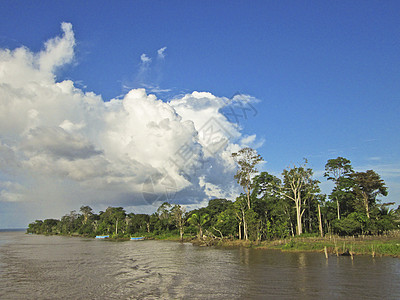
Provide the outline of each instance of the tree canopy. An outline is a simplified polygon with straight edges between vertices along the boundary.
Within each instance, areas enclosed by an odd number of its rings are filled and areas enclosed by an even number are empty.
[[[264,160],[254,149],[245,148],[232,155],[237,163],[238,169],[234,179],[243,187],[243,192],[235,199],[211,199],[206,207],[202,207],[189,211],[182,205],[163,202],[153,214],[143,214],[127,213],[123,207],[110,207],[96,214],[90,206],[82,205],[79,212],[72,211],[58,219],[37,220],[29,225],[27,232],[32,233],[88,236],[105,235],[117,238],[126,238],[132,236],[162,237],[177,236],[182,240],[186,238],[204,239],[206,237],[219,238],[242,239],[255,241],[277,239],[304,234],[325,234],[329,233],[344,235],[379,234],[400,228],[400,208],[391,208],[395,203],[382,203],[380,199],[388,194],[388,189],[380,175],[372,170],[354,172],[349,159],[341,157],[329,159],[325,167],[325,178],[336,183],[328,197],[321,193],[318,180],[314,179],[314,171],[307,165],[307,161],[300,165],[294,165],[285,169],[279,178],[267,172],[258,172],[255,166]]]

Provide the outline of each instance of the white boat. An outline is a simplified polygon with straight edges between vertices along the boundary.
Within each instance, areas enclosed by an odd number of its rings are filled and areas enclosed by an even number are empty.
[[[139,240],[143,240],[146,238],[142,237],[131,237],[131,240],[137,241]]]
[[[98,239],[104,239],[109,238],[109,235],[99,235],[94,238]]]

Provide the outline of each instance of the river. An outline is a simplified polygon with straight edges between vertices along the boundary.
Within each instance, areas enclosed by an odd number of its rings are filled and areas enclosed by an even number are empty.
[[[165,241],[133,241],[117,242],[102,240],[53,236],[28,235],[21,232],[0,232],[0,299],[339,299],[400,299],[400,258],[357,256],[352,260],[348,257],[331,256],[327,260],[322,253],[283,253],[279,251],[241,248],[229,249],[222,249],[192,246],[191,244]]]

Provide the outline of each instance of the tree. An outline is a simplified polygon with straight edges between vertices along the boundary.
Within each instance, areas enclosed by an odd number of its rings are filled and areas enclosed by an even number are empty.
[[[41,228],[43,224],[43,221],[41,220],[37,220],[34,222],[29,224],[28,226],[27,233],[32,233],[41,234]]]
[[[247,206],[245,198],[243,194],[241,194],[236,200],[234,203],[235,214],[238,221],[238,236],[240,241],[242,238],[242,232],[241,228],[243,225],[243,235],[245,240],[248,240],[248,234],[246,216],[246,206]]]
[[[350,165],[351,161],[345,158],[341,157],[337,157],[336,159],[329,159],[326,164],[325,166],[325,170],[324,177],[327,177],[328,180],[332,180],[336,183],[340,177],[344,176],[344,175],[352,173],[353,171],[351,164]]]
[[[307,200],[310,200],[315,194],[315,193],[319,192],[318,181],[312,179],[313,172],[311,168],[306,168],[307,160],[304,165],[299,167],[294,166],[294,167],[289,169],[285,169],[282,174],[283,176],[283,182],[282,195],[287,198],[291,200],[295,203],[297,227],[296,230],[297,235],[302,234],[302,217],[306,209]]]
[[[131,213],[126,217],[130,218],[128,220],[128,231],[130,234],[139,233],[149,233],[150,231],[150,216],[146,214],[135,214]]]
[[[376,198],[378,195],[387,196],[388,192],[384,182],[377,173],[372,170],[368,170],[365,172],[358,172],[351,174],[351,176],[355,183],[353,190],[356,195],[360,198],[365,209],[368,220],[370,217],[370,213],[371,207],[376,206]]]
[[[84,218],[83,223],[84,224],[86,224],[88,219],[92,214],[93,216],[93,211],[91,207],[87,206],[81,206],[80,211],[82,214]]]
[[[233,237],[237,231],[238,221],[236,218],[236,216],[233,202],[229,202],[231,203],[228,208],[219,214],[217,219],[215,223],[215,228],[222,234],[226,236],[230,236]]]
[[[279,191],[281,184],[281,180],[275,176],[270,174],[267,172],[261,172],[260,174],[254,177],[252,186],[253,190],[252,196],[255,198],[274,198],[279,196],[280,195]]]
[[[77,223],[79,215],[77,214],[75,210],[73,210],[68,214],[62,217],[61,219],[62,229],[61,227],[61,232],[65,234],[70,234],[74,232],[78,229]]]
[[[367,219],[364,214],[361,214],[357,212],[353,212],[346,217],[345,217],[339,220],[335,219],[332,223],[332,224],[334,231],[340,235],[354,235],[363,234],[367,221]]]
[[[205,211],[209,214],[211,223],[215,223],[218,218],[218,215],[222,212],[233,205],[233,202],[226,199],[221,199],[217,198],[209,201]]]
[[[305,184],[304,191],[302,197],[304,200],[305,205],[304,206],[306,214],[303,219],[304,224],[308,226],[308,231],[309,233],[313,232],[313,227],[317,229],[318,217],[318,204],[322,198],[323,200],[325,196],[320,194],[319,181],[314,179],[310,178],[306,185]],[[310,168],[311,175],[312,177],[312,172]]]
[[[45,219],[42,224],[41,228],[41,232],[47,234],[56,233],[56,229],[58,224],[60,221],[55,219]]]
[[[172,207],[170,203],[166,202],[163,202],[160,207],[157,209],[157,213],[160,219],[168,219],[170,215],[170,213],[169,211],[171,208]]]
[[[352,173],[338,178],[337,182],[330,195],[329,196],[330,199],[335,202],[336,214],[337,216],[337,204],[339,204],[340,210],[340,217],[346,216],[355,211],[356,211],[356,197],[353,191],[355,184],[354,180],[351,176]],[[337,220],[339,218],[336,216]]]
[[[176,226],[179,230],[180,234],[180,240],[183,241],[184,228],[185,222],[184,213],[185,215],[185,208],[179,205],[174,205],[174,206],[171,210],[171,216]]]
[[[242,186],[245,192],[247,197],[247,201],[248,209],[251,209],[250,198],[252,182],[252,178],[257,172],[256,165],[263,161],[263,158],[258,154],[256,150],[247,147],[242,149],[236,153],[232,153],[233,160],[235,160],[239,167],[234,177],[237,180],[238,184]]]
[[[126,226],[123,221],[124,221],[126,217],[126,213],[124,209],[121,207],[108,207],[105,212],[100,215],[100,221],[99,230],[98,228],[100,234],[108,233],[112,233],[112,229],[114,230],[116,237],[118,234],[119,229],[124,233]]]
[[[198,229],[198,238],[201,239],[203,238],[203,229],[204,225],[208,222],[210,218],[208,214],[204,214],[200,215],[197,213],[192,213],[188,220],[188,222],[192,225],[197,227]]]
[[[337,191],[340,179],[344,176],[349,174],[353,172],[353,171],[350,160],[347,159],[342,157],[338,157],[335,159],[329,159],[326,164],[325,166],[325,170],[324,177],[327,177],[327,180],[331,180],[335,182],[336,188]],[[331,194],[334,196],[332,197],[336,199],[337,209],[337,218],[340,219],[340,211],[339,198],[337,194]]]
[[[255,213],[253,209],[249,209],[245,211],[245,216],[247,228],[248,239],[255,241],[256,240],[260,240],[261,236],[261,221],[256,212]]]
[[[170,229],[171,219],[170,220],[171,215],[170,211],[172,207],[171,203],[165,202],[157,209],[157,213],[159,220],[159,224],[161,228],[159,229],[164,230],[168,230]]]
[[[285,238],[289,233],[290,215],[289,213],[291,204],[288,199],[282,197],[280,192],[281,186],[281,180],[278,178],[266,172],[261,172],[260,174],[254,177],[253,181],[252,204],[252,208],[257,214],[262,227],[259,233],[267,239],[278,238]]]

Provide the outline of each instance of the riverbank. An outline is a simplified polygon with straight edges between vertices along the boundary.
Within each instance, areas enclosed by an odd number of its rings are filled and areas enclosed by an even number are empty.
[[[297,237],[279,240],[269,241],[255,242],[239,240],[215,240],[193,241],[194,244],[201,246],[234,247],[246,247],[258,249],[274,249],[283,251],[298,252],[319,252],[323,253],[326,251],[327,255],[360,255],[383,256],[387,256],[400,257],[400,236],[374,236],[352,237],[327,236],[322,238],[312,237]]]
[[[271,245],[270,247],[284,251],[308,251],[325,252],[325,248],[327,254],[334,255],[370,255],[374,257],[377,256],[389,256],[400,257],[400,237],[380,236],[352,237],[344,237],[330,236],[332,237],[318,238],[297,238]]]
[[[204,247],[211,246],[225,248],[229,248],[244,247],[258,249],[272,249],[290,252],[319,252],[324,253],[326,248],[327,255],[358,255],[387,256],[400,257],[400,232],[396,232],[390,235],[377,236],[343,237],[331,235],[323,237],[295,237],[284,239],[269,241],[249,241],[233,239],[205,237],[201,240],[196,237],[190,236],[184,236],[183,242],[188,242],[194,245]],[[181,240],[179,235],[169,233],[160,235],[146,234],[141,235],[147,240],[163,240],[180,242]],[[106,240],[115,241],[128,241],[131,237],[111,237]],[[80,235],[76,234],[64,235],[64,236],[92,238],[92,236]]]

